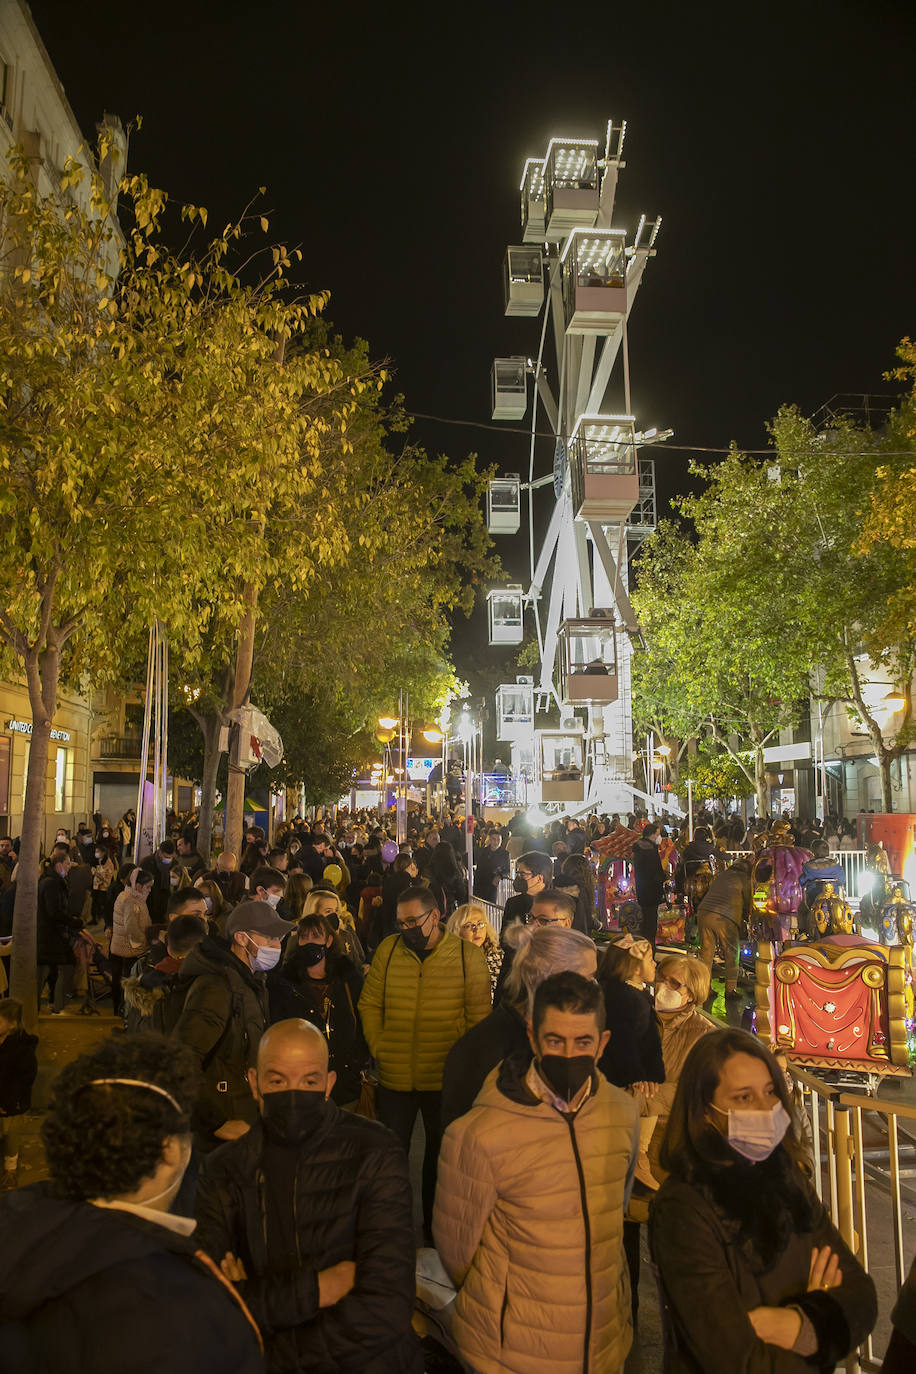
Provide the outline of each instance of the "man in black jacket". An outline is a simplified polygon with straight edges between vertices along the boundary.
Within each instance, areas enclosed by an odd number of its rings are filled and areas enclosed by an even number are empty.
[[[641,932],[655,950],[659,905],[663,902],[665,877],[659,857],[659,847],[662,837],[661,828],[656,822],[646,826],[640,838],[634,843],[631,858],[636,895],[641,914]]]
[[[259,1042],[268,1022],[268,1000],[264,974],[279,961],[282,937],[292,928],[264,902],[248,901],[240,903],[229,915],[225,929],[227,942],[208,936],[182,961],[178,984],[190,983],[181,1014],[170,1037],[189,1047],[197,1058],[203,1080],[192,1120],[198,1151],[205,1154],[221,1141],[236,1139],[247,1131],[258,1117],[248,1086],[248,1069],[255,1064]]]
[[[329,1071],[325,1036],[308,1022],[293,1019],[275,1023],[261,1039],[257,1066],[248,1076],[260,1117],[247,1135],[209,1156],[197,1193],[198,1240],[239,1290],[264,1333],[269,1374],[420,1374],[424,1365],[411,1322],[415,1292],[415,1256],[411,1190],[406,1156],[394,1136],[382,1125],[339,1110],[330,1098],[336,1075]]]

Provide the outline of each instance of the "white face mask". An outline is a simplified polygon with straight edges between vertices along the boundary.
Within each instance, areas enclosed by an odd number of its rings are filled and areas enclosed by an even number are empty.
[[[281,956],[281,949],[268,946],[259,946],[249,939],[249,946],[254,952],[252,967],[253,971],[268,972],[276,966]]]
[[[662,983],[657,986],[655,992],[655,1006],[658,1011],[671,1012],[679,1010],[686,1006],[688,1000],[685,992],[675,990],[667,984]]]
[[[769,1111],[731,1109],[726,1113],[712,1103],[714,1110],[728,1117],[728,1141],[732,1149],[750,1162],[760,1162],[768,1158],[782,1141],[791,1124],[791,1119],[781,1102],[777,1101]]]
[[[212,898],[208,896],[204,896],[204,902],[206,911],[209,912],[212,910],[213,904]]]
[[[264,900],[272,909],[276,909],[281,899],[281,894],[273,893],[269,893],[265,896]]]

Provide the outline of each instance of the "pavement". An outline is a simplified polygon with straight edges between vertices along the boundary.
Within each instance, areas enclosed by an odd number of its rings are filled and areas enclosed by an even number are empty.
[[[98,1016],[84,1016],[77,1011],[83,1000],[81,996],[70,1001],[67,1008],[57,1016],[43,1010],[39,1018],[38,1035],[38,1074],[32,1095],[32,1106],[24,1121],[19,1170],[20,1187],[47,1178],[44,1154],[40,1132],[53,1081],[62,1067],[81,1054],[90,1052],[102,1041],[110,1036],[121,1021],[114,1018],[110,1007],[100,1004]]]

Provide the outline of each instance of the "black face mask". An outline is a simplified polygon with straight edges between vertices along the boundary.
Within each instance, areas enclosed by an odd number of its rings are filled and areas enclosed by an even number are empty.
[[[527,893],[528,887],[528,880],[520,876],[516,876],[513,881],[513,888],[516,893],[524,894]]]
[[[404,942],[411,951],[418,954],[425,949],[429,935],[425,928],[425,920],[421,925],[401,932]]]
[[[297,963],[306,968],[314,967],[320,963],[326,958],[329,952],[328,947],[324,945],[310,942],[304,945],[299,945],[294,957]]]
[[[543,1055],[538,1062],[539,1072],[544,1081],[557,1095],[568,1103],[574,1099],[585,1083],[593,1074],[595,1067],[595,1056],[580,1055],[571,1057],[556,1055]]]
[[[261,1113],[267,1134],[275,1143],[292,1146],[301,1145],[315,1132],[325,1117],[327,1105],[324,1091],[284,1090],[263,1095],[261,1106]]]

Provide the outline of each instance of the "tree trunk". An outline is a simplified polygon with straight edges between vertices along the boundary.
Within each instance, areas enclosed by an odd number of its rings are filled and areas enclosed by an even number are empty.
[[[245,773],[240,764],[242,738],[237,724],[234,728],[230,756],[225,815],[224,849],[237,855],[241,860],[244,820]],[[245,610],[239,628],[237,655],[231,704],[234,711],[246,703],[250,688],[253,664],[257,598],[257,591],[250,582],[245,589]]]
[[[36,1028],[38,1020],[37,993],[37,892],[46,796],[50,735],[56,709],[60,662],[60,651],[54,645],[41,654],[30,648],[26,654],[25,665],[32,716],[32,727],[18,865],[14,912],[10,986],[10,995],[22,1002],[24,1024],[30,1032]]]
[[[764,749],[762,743],[754,746],[756,804],[758,817],[766,817],[768,813],[766,767],[764,761]]]
[[[891,770],[894,755],[880,747],[878,753],[882,798],[882,808],[884,812],[891,813],[893,809]]]
[[[195,711],[194,715],[202,731],[204,742],[204,754],[201,787],[201,803],[199,816],[198,849],[209,867],[211,862],[213,821],[215,805],[216,782],[220,759],[219,744],[219,734],[224,721],[221,713],[213,713],[207,716],[198,715]]]

